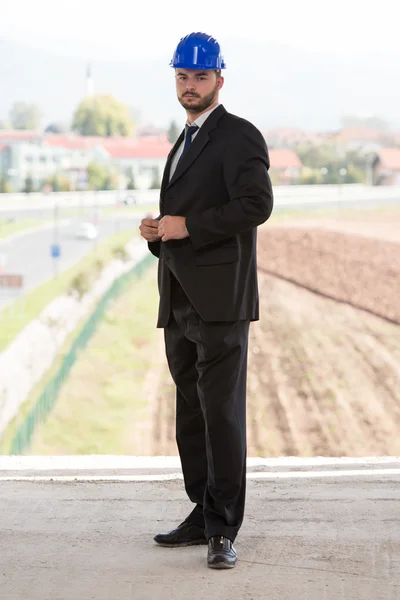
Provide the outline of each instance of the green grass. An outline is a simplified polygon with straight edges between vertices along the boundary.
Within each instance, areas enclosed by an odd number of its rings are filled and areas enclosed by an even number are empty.
[[[55,278],[39,286],[0,312],[0,352],[6,348],[29,322],[38,317],[43,309],[54,299],[58,296],[66,293],[74,279],[78,274],[90,272],[97,268],[99,261],[105,263],[113,258],[113,251],[116,246],[124,246],[133,236],[137,235],[137,227],[109,237],[101,243],[79,263],[64,271]]]
[[[155,319],[158,300],[156,290],[156,274],[154,266],[140,279],[135,279],[126,292],[111,305],[83,354],[79,357],[62,389],[52,412],[45,423],[37,427],[29,453],[33,455],[110,454],[136,454],[142,446],[137,436],[150,434],[146,428],[150,420],[149,405],[143,393],[143,383],[155,358],[153,350],[156,336]],[[42,380],[31,393],[22,407],[18,416],[7,428],[0,444],[0,453],[7,453],[17,429],[36,402],[48,381],[54,376],[80,326],[65,343],[58,358]]]
[[[4,238],[17,232],[37,227],[45,223],[45,220],[35,219],[27,219],[15,221],[6,221],[2,220],[0,215],[0,238]]]

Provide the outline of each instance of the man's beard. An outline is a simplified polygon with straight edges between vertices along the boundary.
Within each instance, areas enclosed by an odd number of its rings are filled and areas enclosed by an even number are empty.
[[[199,113],[204,111],[211,106],[215,98],[216,94],[216,87],[211,93],[204,97],[199,99],[199,101],[195,104],[192,99],[191,103],[185,102],[185,97],[177,98],[181,104],[186,110],[190,112]],[[196,98],[199,97],[195,94],[190,94]]]

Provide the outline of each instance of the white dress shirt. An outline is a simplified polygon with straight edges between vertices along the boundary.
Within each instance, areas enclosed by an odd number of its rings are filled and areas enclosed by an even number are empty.
[[[190,126],[197,125],[199,129],[192,135],[192,143],[198,133],[200,128],[204,123],[209,116],[219,105],[218,103],[216,106],[200,115],[193,123],[186,122],[186,125]],[[173,157],[170,170],[169,179],[171,179],[175,171],[178,162],[180,158],[183,151],[184,145],[184,139]]]

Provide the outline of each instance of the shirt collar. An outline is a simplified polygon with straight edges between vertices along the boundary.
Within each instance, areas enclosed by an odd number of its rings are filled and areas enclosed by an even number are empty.
[[[192,123],[191,124],[187,122],[186,123],[187,126],[194,125],[196,125],[200,128],[204,123],[209,116],[219,105],[218,103],[216,106],[202,114]]]

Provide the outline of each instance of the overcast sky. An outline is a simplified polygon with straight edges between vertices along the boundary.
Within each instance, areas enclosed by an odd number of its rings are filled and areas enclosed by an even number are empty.
[[[231,111],[254,121],[262,127],[289,126],[325,129],[337,128],[344,114],[379,115],[395,127],[400,128],[400,69],[399,0],[219,0],[34,0],[0,0],[0,39],[13,41],[4,43],[0,64],[2,91],[0,95],[0,118],[5,118],[12,103],[19,99],[39,105],[46,120],[68,120],[86,88],[84,80],[87,62],[91,62],[96,93],[112,93],[121,101],[139,110],[142,120],[159,124],[168,123],[171,118],[182,118],[182,111],[176,100],[171,71],[168,65],[179,39],[191,31],[204,31],[219,39],[227,66],[226,82],[221,99]]]
[[[343,54],[370,51],[377,47],[381,50],[400,50],[400,40],[398,24],[398,0],[289,0],[202,0],[198,2],[177,0],[48,0],[0,0],[0,36],[31,43],[38,47],[51,47],[67,54],[81,53],[82,43],[94,52],[96,58],[107,55],[129,58],[143,53],[148,57],[159,57],[165,53],[170,54],[180,37],[193,30],[205,31],[217,37],[223,46],[224,40],[235,38],[271,41],[318,51]],[[74,49],[73,40],[80,43]]]

